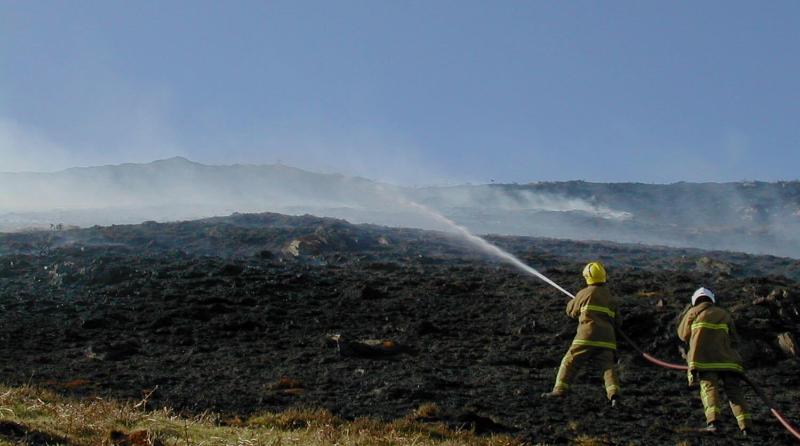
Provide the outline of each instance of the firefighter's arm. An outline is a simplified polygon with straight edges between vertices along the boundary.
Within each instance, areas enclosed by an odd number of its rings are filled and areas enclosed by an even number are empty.
[[[691,336],[691,326],[695,318],[693,313],[686,312],[683,317],[678,329],[678,335],[681,339],[683,341],[688,343]],[[694,387],[699,384],[698,374],[697,370],[687,369],[688,387]]]
[[[573,315],[574,313],[574,309],[577,308],[579,312],[579,307],[576,303],[578,299],[578,297],[571,299],[570,300],[567,304],[566,309],[566,314],[573,319],[577,317]]]
[[[688,303],[681,312],[677,319],[680,320],[682,320],[687,313],[693,308],[693,305],[689,303]]]
[[[691,313],[687,312],[688,313],[684,314],[680,323],[677,330],[678,337],[685,342],[689,342],[691,335],[691,326],[694,318]]]
[[[581,308],[585,303],[586,298],[586,294],[582,292],[578,292],[576,296],[568,302],[566,309],[566,313],[570,318],[574,319],[578,319],[580,315]]]

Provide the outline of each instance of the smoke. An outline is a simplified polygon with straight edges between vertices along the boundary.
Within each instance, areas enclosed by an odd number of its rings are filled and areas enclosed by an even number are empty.
[[[431,159],[430,152],[416,142],[389,130],[366,128],[357,125],[344,127],[332,125],[329,119],[305,115],[301,118],[288,117],[278,123],[265,121],[254,130],[233,132],[226,136],[211,136],[209,141],[200,141],[194,147],[197,160],[210,164],[229,164],[234,163],[257,164],[279,164],[298,167],[315,172],[367,178],[379,182],[403,185],[439,184],[447,180],[439,173],[443,170]],[[235,148],[229,152],[217,150],[219,146]]]
[[[71,158],[68,150],[51,140],[40,130],[24,125],[14,120],[0,116],[0,165],[4,171],[14,171],[53,170],[62,169],[70,166]]]
[[[587,200],[568,196],[561,194],[554,194],[501,186],[458,186],[454,187],[431,189],[423,189],[413,194],[423,201],[440,209],[479,208],[488,210],[516,212],[527,211],[558,212],[579,212],[595,217],[612,220],[626,220],[633,217],[632,213],[623,211],[615,210],[610,207],[591,203]]]
[[[515,185],[473,185],[417,188],[397,186],[336,174],[319,174],[282,165],[243,165],[209,166],[178,157],[147,164],[128,164],[90,168],[75,168],[53,173],[0,173],[0,231],[59,223],[84,226],[96,224],[138,223],[146,220],[171,221],[230,214],[236,212],[275,212],[294,215],[307,214],[348,219],[353,222],[457,231],[453,224],[473,234],[518,235],[586,240],[599,240],[740,251],[800,257],[800,183],[678,183],[669,185],[611,184],[576,182]],[[432,218],[431,211],[443,218]]]

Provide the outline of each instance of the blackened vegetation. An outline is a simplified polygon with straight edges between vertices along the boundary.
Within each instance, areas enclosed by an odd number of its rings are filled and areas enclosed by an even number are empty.
[[[17,444],[22,444],[30,446],[38,446],[61,445],[69,446],[71,443],[67,439],[50,435],[46,433],[31,429],[23,424],[18,423],[11,421],[0,421],[0,439],[13,441]]]
[[[619,352],[624,408],[613,411],[605,404],[599,376],[585,375],[565,402],[539,399],[538,394],[551,388],[555,370],[574,333],[574,323],[563,314],[565,298],[549,286],[467,248],[444,233],[354,225],[338,220],[259,213],[180,223],[106,227],[50,232],[43,250],[41,234],[0,235],[0,378],[11,386],[31,382],[83,396],[98,395],[139,400],[149,393],[149,407],[171,406],[189,412],[212,410],[236,416],[297,406],[325,407],[344,417],[371,416],[390,418],[402,416],[428,402],[441,408],[432,419],[483,432],[512,432],[530,440],[559,444],[585,434],[613,444],[674,444],[689,437],[691,443],[728,444],[731,439],[714,440],[685,433],[704,422],[697,390],[687,388],[685,375],[652,367],[623,344]],[[493,239],[574,292],[582,286],[580,271],[586,260],[601,259],[609,266],[612,291],[619,296],[625,331],[653,354],[674,362],[682,362],[674,324],[693,290],[700,285],[712,288],[734,315],[743,338],[740,348],[749,370],[793,420],[800,420],[800,377],[794,344],[800,333],[800,264],[791,259],[613,244],[584,243],[516,237]],[[751,399],[763,444],[790,444],[790,440],[755,399]],[[726,413],[725,430],[733,437],[736,425]]]

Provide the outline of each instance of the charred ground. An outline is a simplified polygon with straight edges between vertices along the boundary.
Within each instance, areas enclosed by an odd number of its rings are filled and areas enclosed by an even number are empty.
[[[574,333],[574,323],[563,314],[565,298],[552,288],[473,251],[443,233],[348,224],[340,220],[265,214],[250,214],[188,222],[0,235],[0,380],[12,385],[33,382],[70,393],[140,399],[154,388],[148,404],[196,412],[211,410],[233,417],[297,406],[324,407],[343,417],[399,417],[427,402],[441,407],[435,418],[482,432],[513,432],[534,442],[568,443],[582,436],[614,444],[734,443],[735,424],[726,413],[728,436],[713,440],[686,432],[702,423],[702,409],[695,389],[688,389],[684,375],[649,366],[624,344],[619,352],[625,408],[615,412],[605,406],[599,377],[587,374],[565,402],[542,401],[537,395],[551,388],[555,370]],[[650,352],[664,359],[682,363],[674,331],[676,318],[696,286],[710,286],[733,313],[744,341],[740,348],[751,375],[772,394],[790,419],[800,420],[798,362],[779,347],[780,334],[800,335],[800,262],[786,258],[602,243],[588,243],[518,237],[490,238],[572,291],[582,287],[579,272],[586,260],[601,259],[608,265],[611,291],[620,298],[624,330]],[[790,440],[750,392],[759,429],[757,443],[790,445]]]

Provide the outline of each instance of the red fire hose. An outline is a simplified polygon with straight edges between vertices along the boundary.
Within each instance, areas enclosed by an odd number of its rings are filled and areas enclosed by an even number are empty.
[[[753,380],[743,373],[741,378],[750,385],[759,397],[768,407],[773,415],[784,427],[788,431],[798,440],[800,440],[800,433],[797,428],[792,425],[778,410],[770,398],[759,388]]]
[[[689,368],[685,365],[676,364],[663,361],[645,352],[628,336],[623,332],[617,328],[617,333],[629,344],[649,362],[664,368],[685,371]]]
[[[741,374],[742,378],[755,392],[759,397],[767,406],[772,414],[788,432],[790,432],[800,442],[800,431],[787,420],[776,407],[774,403],[758,385],[750,378],[746,374]],[[688,366],[663,361],[645,352],[623,332],[618,329],[617,331],[624,340],[629,344],[649,362],[664,368],[684,371],[688,370]]]

